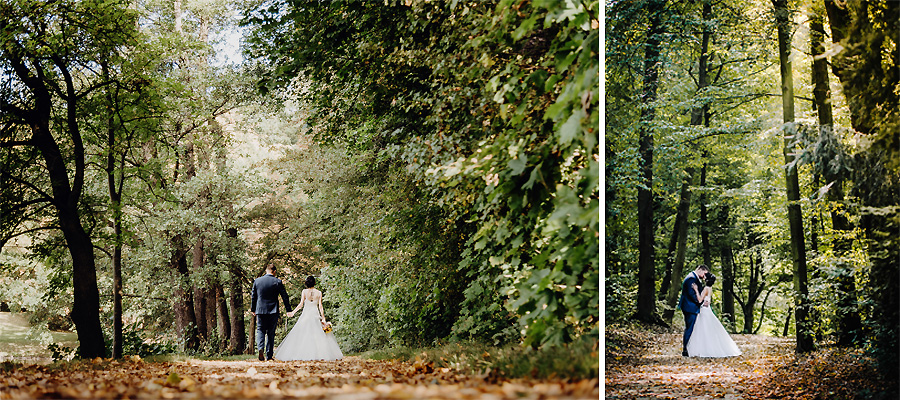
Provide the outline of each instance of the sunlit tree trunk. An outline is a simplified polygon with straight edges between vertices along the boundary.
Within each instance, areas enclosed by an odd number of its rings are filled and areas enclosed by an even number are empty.
[[[808,317],[809,309],[806,256],[802,216],[799,200],[800,196],[797,166],[795,162],[794,145],[797,130],[794,120],[794,102],[791,59],[791,13],[786,0],[773,0],[777,29],[781,78],[784,142],[783,153],[787,167],[785,172],[788,206],[788,221],[790,228],[791,256],[793,261],[795,318],[797,323],[796,350],[801,353],[814,350],[815,346]]]
[[[861,321],[857,304],[857,293],[853,268],[846,260],[852,247],[852,227],[847,216],[847,211],[843,204],[844,200],[843,184],[844,178],[842,170],[835,171],[827,164],[820,167],[825,178],[831,186],[827,194],[827,200],[832,203],[830,214],[833,231],[833,251],[841,271],[837,278],[836,291],[839,299],[837,304],[838,324],[838,346],[850,346],[858,342],[861,328]],[[834,137],[834,130],[830,89],[824,44],[825,32],[820,7],[813,7],[810,17],[810,37],[811,53],[813,57],[812,68],[813,91],[819,125],[819,142],[839,145],[838,139]],[[835,157],[823,157],[833,160]]]

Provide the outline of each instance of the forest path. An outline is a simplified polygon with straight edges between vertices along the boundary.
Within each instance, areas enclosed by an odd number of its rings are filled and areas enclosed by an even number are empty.
[[[533,399],[544,398],[595,399],[599,397],[599,380],[593,379],[573,382],[558,380],[498,380],[483,376],[462,375],[448,368],[435,369],[429,364],[418,362],[377,361],[348,356],[341,360],[328,362],[263,362],[252,360],[226,361],[192,359],[178,362],[147,362],[137,359],[118,361],[97,359],[93,361],[44,366],[37,365],[10,369],[0,367],[0,399],[19,398],[287,398],[312,399],[334,398],[347,399]]]
[[[793,352],[794,342],[792,338],[781,338],[759,335],[731,335],[742,352],[742,356],[727,358],[694,358],[681,356],[682,333],[654,333],[634,337],[633,332],[628,332],[631,336],[611,341],[608,333],[605,373],[605,399],[705,399],[720,398],[736,400],[754,398],[747,392],[752,383],[767,374],[774,363]]]

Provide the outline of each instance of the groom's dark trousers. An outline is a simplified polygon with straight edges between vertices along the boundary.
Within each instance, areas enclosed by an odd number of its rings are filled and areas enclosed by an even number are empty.
[[[681,295],[678,306],[683,312],[685,323],[685,329],[683,337],[683,349],[682,354],[687,356],[687,351],[686,346],[692,334],[693,330],[701,305],[692,285],[696,285],[698,290],[703,287],[699,278],[693,271],[683,280]]]
[[[273,359],[275,334],[279,313],[278,296],[280,295],[287,309],[291,309],[288,295],[281,280],[270,274],[265,274],[254,281],[251,294],[251,309],[256,313],[257,321],[256,333],[257,343],[256,349],[261,353],[265,351],[265,360]]]

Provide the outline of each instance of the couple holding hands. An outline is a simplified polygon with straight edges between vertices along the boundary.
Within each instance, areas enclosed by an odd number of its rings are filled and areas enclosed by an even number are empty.
[[[274,351],[274,338],[279,315],[278,297],[281,296],[286,308],[291,309],[289,298],[282,281],[275,276],[276,267],[270,262],[266,268],[266,273],[254,281],[251,294],[251,313],[256,319],[256,339],[259,361],[276,359],[282,361],[307,360],[340,360],[343,355],[331,330],[331,324],[325,320],[322,302],[322,292],[314,288],[316,281],[312,275],[305,280],[306,289],[302,291],[300,304],[287,314],[290,319],[302,308],[302,313],[289,333],[277,348],[277,352]]]

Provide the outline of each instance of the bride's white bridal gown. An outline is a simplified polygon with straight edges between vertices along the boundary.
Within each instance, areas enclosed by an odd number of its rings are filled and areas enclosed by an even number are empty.
[[[742,355],[742,353],[709,306],[703,306],[696,320],[693,331],[687,345],[687,350],[690,357],[730,357]]]
[[[292,329],[275,351],[274,358],[282,361],[305,360],[340,360],[343,355],[332,332],[325,333],[322,328],[320,316],[316,301],[312,300],[305,300],[302,312]]]

